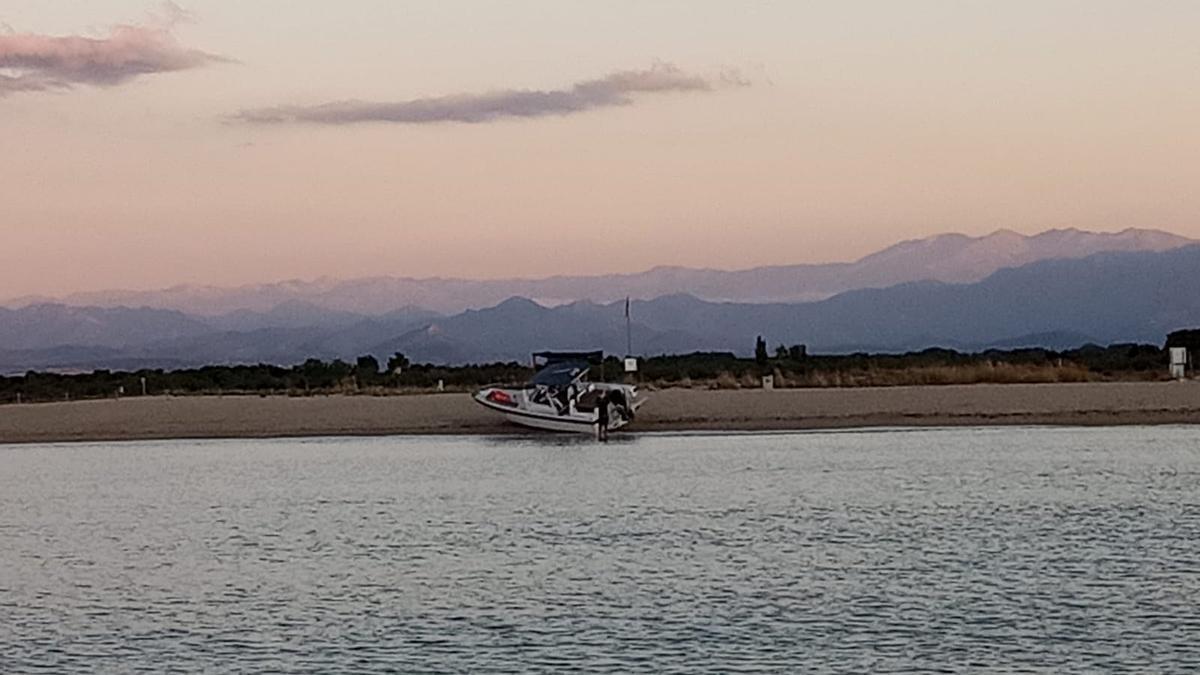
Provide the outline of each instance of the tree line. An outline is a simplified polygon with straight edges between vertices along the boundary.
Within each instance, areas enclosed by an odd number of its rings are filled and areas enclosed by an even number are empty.
[[[312,359],[290,367],[271,365],[218,365],[174,370],[148,369],[127,372],[104,370],[82,373],[28,372],[23,375],[0,377],[0,402],[41,402],[145,395],[187,395],[221,393],[284,394],[297,396],[339,393],[386,393],[417,390],[463,391],[488,384],[525,382],[534,373],[530,365],[514,362],[456,366],[412,363],[402,354],[395,354],[382,364],[373,356],[361,356],[354,362]],[[967,353],[937,348],[900,354],[861,353],[830,355],[810,354],[804,345],[779,346],[771,352],[759,337],[753,358],[741,358],[730,352],[704,352],[641,358],[636,380],[666,386],[731,380],[751,387],[763,374],[778,374],[785,385],[798,386],[905,383],[904,372],[990,367],[977,377],[984,382],[996,368],[1053,369],[1070,368],[1088,379],[1165,379],[1169,356],[1166,347],[1144,344],[1091,345],[1063,351],[1033,348]],[[610,357],[593,367],[592,379],[616,381],[631,377],[624,372],[622,359]],[[1174,332],[1166,345],[1200,349],[1200,330]]]

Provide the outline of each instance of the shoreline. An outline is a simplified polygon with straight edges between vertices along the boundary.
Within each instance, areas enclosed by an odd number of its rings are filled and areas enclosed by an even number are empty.
[[[1094,426],[1200,424],[1200,382],[1156,382],[1144,383],[1000,384],[828,389],[720,390],[669,389],[646,392],[647,401],[637,421],[622,433],[699,431],[775,431],[895,427],[1032,426]],[[0,444],[121,441],[136,440],[414,435],[516,435],[536,432],[509,424],[460,393],[389,396],[218,396],[150,397],[0,406]]]

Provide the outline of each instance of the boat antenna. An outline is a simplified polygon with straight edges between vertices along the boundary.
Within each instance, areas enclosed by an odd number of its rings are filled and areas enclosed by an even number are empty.
[[[626,357],[632,356],[631,337],[631,328],[630,305],[630,297],[627,296],[625,304],[626,334],[627,332],[627,344]]]

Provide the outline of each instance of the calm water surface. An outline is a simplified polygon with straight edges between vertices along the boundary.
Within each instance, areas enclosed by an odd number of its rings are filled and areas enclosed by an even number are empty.
[[[1193,672],[1200,668],[1200,433],[1194,428],[936,430],[741,436],[642,436],[601,444],[567,439],[404,438],[173,442],[0,447],[0,672],[206,672],[552,671]]]

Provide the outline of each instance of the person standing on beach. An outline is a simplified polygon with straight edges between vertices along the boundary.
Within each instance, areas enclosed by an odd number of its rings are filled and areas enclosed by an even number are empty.
[[[601,391],[597,404],[597,427],[596,431],[597,439],[602,441],[607,440],[608,427],[609,423],[608,394],[606,391]]]

